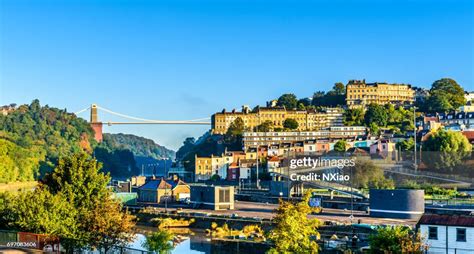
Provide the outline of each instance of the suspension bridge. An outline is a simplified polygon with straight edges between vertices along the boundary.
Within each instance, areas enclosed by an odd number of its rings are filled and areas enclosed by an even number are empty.
[[[112,110],[102,107],[96,104],[92,104],[92,105],[74,113],[78,115],[89,110],[90,110],[90,126],[94,129],[95,133],[95,139],[100,142],[102,139],[102,129],[104,123],[109,126],[116,125],[139,124],[150,124],[173,125],[211,125],[210,117],[202,118],[198,119],[184,120],[157,120],[141,118],[128,115],[112,111]],[[98,114],[99,110],[128,120],[123,122],[115,121],[100,121]]]

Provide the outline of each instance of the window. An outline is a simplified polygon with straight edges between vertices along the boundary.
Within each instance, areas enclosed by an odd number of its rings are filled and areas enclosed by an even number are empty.
[[[230,202],[230,190],[228,189],[220,189],[219,192],[219,202]]]
[[[439,239],[438,238],[438,228],[436,227],[429,227],[428,230],[428,239],[435,240]]]
[[[456,241],[461,242],[466,242],[466,229],[464,228],[457,228],[456,231]]]

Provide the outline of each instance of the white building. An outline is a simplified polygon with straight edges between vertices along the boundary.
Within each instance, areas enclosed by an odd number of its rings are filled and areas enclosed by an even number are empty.
[[[429,247],[428,254],[470,254],[474,253],[474,215],[448,215],[424,214],[420,219],[418,223],[419,230]]]
[[[305,131],[283,132],[243,132],[243,142],[245,148],[260,146],[266,146],[276,144],[287,143],[291,143],[301,141],[324,139],[331,139],[335,140],[342,139],[353,139],[359,136],[363,136],[367,134],[367,128],[363,126],[335,126],[325,129],[317,131]]]

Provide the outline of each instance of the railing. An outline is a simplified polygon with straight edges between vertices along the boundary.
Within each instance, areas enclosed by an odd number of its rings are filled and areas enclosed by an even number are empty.
[[[11,231],[7,230],[0,230],[0,248],[29,249],[44,250],[45,246],[48,245],[46,239],[56,239],[56,246],[50,246],[56,248],[52,251],[55,253],[62,253],[66,251],[59,243],[61,240],[47,235],[24,232]],[[148,254],[155,253],[150,251],[137,249],[129,247],[123,246],[113,246],[105,253],[104,249],[87,250],[87,249],[76,250],[72,253],[79,254]]]
[[[456,254],[474,254],[474,249],[458,248],[450,248],[449,246],[447,250],[445,247],[429,247],[429,249],[424,253],[429,254],[445,254],[449,253]]]

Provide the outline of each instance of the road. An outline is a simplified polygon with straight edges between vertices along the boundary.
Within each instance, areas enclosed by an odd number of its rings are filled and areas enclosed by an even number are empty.
[[[235,201],[234,210],[219,210],[217,211],[205,209],[198,209],[182,208],[182,212],[191,213],[210,213],[220,215],[229,215],[236,214],[240,217],[252,218],[256,217],[264,219],[272,219],[275,215],[274,211],[278,208],[278,204],[271,204],[242,201]],[[353,211],[354,216],[353,223],[357,223],[360,219],[360,223],[364,223],[376,225],[389,224],[415,225],[417,221],[413,220],[393,219],[377,218],[368,216],[364,211]],[[350,224],[350,210],[346,210],[325,208],[321,214],[314,215],[310,215],[311,218],[316,218],[322,221],[332,221],[341,223]],[[175,211],[177,206],[171,207],[169,204],[168,211]],[[160,211],[164,211],[164,207],[161,206],[157,208]]]

